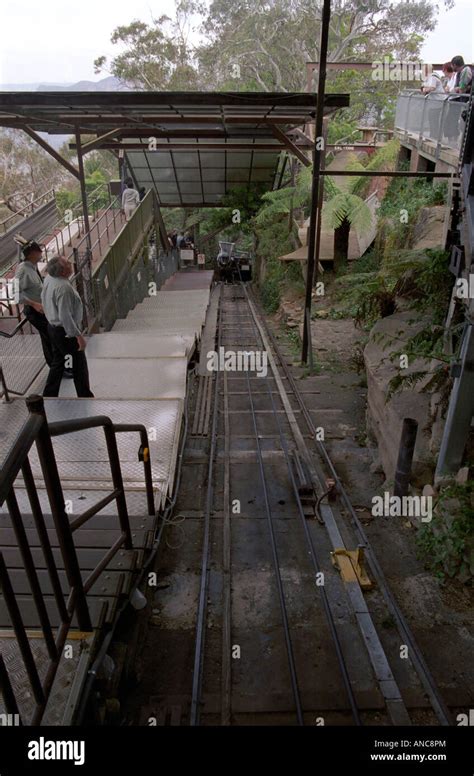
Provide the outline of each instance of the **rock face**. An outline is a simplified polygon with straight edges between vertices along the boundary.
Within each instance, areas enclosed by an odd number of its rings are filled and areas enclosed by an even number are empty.
[[[439,248],[445,244],[445,237],[447,210],[444,205],[421,208],[413,236],[413,246],[417,249],[434,249]]]
[[[418,431],[412,470],[412,483],[421,486],[430,481],[434,464],[434,453],[439,441],[439,422],[434,423],[432,414],[434,394],[429,391],[423,392],[429,382],[433,372],[433,368],[429,361],[419,359],[410,361],[407,369],[400,370],[400,356],[390,359],[393,354],[403,350],[403,344],[427,323],[419,318],[415,321],[416,314],[410,310],[396,313],[378,321],[371,331],[369,341],[364,351],[364,357],[367,375],[368,393],[367,424],[369,433],[374,436],[378,445],[382,466],[388,482],[393,483],[403,420],[408,417],[418,420]],[[426,377],[406,388],[401,388],[390,397],[390,381],[401,374],[406,375],[422,371],[426,372]]]

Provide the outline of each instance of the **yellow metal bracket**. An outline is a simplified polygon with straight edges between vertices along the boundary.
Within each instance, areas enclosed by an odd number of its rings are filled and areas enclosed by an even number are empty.
[[[360,547],[355,550],[348,550],[344,548],[339,548],[330,553],[333,564],[340,572],[344,582],[352,582],[357,581],[362,589],[370,589],[373,585],[366,572],[364,564],[364,548]]]

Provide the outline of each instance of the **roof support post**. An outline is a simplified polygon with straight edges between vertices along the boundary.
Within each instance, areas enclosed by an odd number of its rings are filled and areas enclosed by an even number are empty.
[[[322,220],[322,214],[324,191],[324,177],[321,176],[319,184],[317,210],[316,236],[315,239],[315,269],[313,283],[313,288],[316,282],[319,266],[321,236]],[[323,118],[322,137],[323,152],[320,163],[320,173],[322,174],[325,169],[326,159],[326,153],[325,155],[328,130],[328,122],[326,118]],[[311,320],[309,315],[309,321]]]
[[[91,252],[91,246],[90,227],[88,207],[87,196],[83,158],[80,129],[76,126],[75,130],[79,175],[83,212],[85,229],[86,231],[86,240],[88,248]]]
[[[310,334],[311,308],[313,281],[318,265],[319,255],[314,255],[317,242],[316,236],[317,213],[320,202],[320,192],[321,178],[320,173],[321,161],[325,153],[325,149],[321,147],[321,141],[323,130],[324,100],[330,14],[330,0],[324,0],[322,10],[320,44],[320,56],[315,124],[315,141],[313,161],[312,195],[311,206],[306,285],[305,309],[303,327],[302,362],[307,364]]]

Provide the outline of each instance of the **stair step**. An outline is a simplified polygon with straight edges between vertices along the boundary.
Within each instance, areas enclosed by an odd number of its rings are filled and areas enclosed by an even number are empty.
[[[161,335],[158,339],[153,331],[144,333],[139,337],[133,334],[112,331],[89,338],[87,348],[87,354],[88,360],[94,358],[115,358],[120,359],[133,358],[184,357],[189,355],[194,345],[194,336]]]
[[[177,358],[123,358],[114,360],[99,358],[88,358],[88,363],[91,387],[96,398],[119,399],[123,400],[130,399],[134,400],[149,399],[184,399],[186,393],[187,357]],[[75,397],[75,388],[72,380],[62,380],[60,397]]]

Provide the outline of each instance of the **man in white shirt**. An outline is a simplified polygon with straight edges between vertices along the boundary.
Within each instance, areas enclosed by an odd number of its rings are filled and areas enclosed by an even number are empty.
[[[444,92],[441,73],[440,75],[437,71],[433,71],[425,80],[422,85],[421,90],[423,94],[435,93],[439,93],[443,94]]]
[[[138,192],[133,186],[133,181],[126,181],[126,187],[123,192],[122,197],[122,209],[125,215],[127,221],[129,221],[133,213],[137,207],[140,201],[140,197]]]
[[[422,93],[427,96],[428,103],[426,106],[426,111],[429,127],[429,136],[434,142],[438,138],[440,118],[441,113],[436,103],[438,98],[433,95],[445,95],[442,79],[442,75],[434,71],[424,80],[421,89]]]

